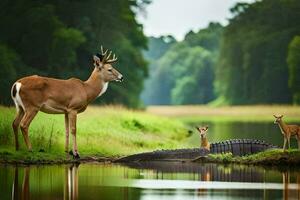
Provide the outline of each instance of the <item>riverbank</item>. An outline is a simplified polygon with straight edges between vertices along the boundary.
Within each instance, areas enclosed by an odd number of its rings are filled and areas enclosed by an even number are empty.
[[[239,156],[234,156],[230,153],[222,154],[210,154],[206,157],[195,160],[195,162],[201,162],[220,163],[224,164],[228,163],[241,164],[253,165],[270,166],[278,167],[287,166],[295,166],[300,164],[300,151],[296,149],[293,149],[285,151],[285,152],[281,149],[270,149],[272,150],[267,150],[263,152],[260,152],[255,154],[238,157]]]
[[[184,123],[177,120],[157,116],[141,111],[135,111],[119,106],[90,106],[85,112],[78,115],[77,132],[77,142],[80,154],[82,159],[91,157],[100,158],[110,158],[119,157],[125,155],[158,149],[170,149],[187,147],[189,145],[184,142],[189,135],[188,131]],[[34,119],[29,130],[29,137],[33,148],[33,152],[28,152],[25,146],[23,137],[19,130],[20,151],[16,152],[14,148],[14,139],[11,124],[16,114],[15,107],[6,107],[0,106],[0,162],[16,162],[18,161],[26,163],[52,163],[52,161],[56,163],[73,162],[67,158],[64,152],[65,137],[64,122],[64,115],[53,115],[45,114],[40,112]],[[72,146],[72,138],[70,135],[70,149]]]
[[[73,156],[72,156],[67,153],[49,152],[51,153],[41,152],[36,152],[20,151],[0,150],[0,163],[3,164],[11,164],[32,165],[45,165],[62,164],[81,163],[102,162],[110,162],[116,158],[112,157],[106,157],[99,155],[83,155],[78,159],[74,159]]]
[[[232,164],[254,165],[279,168],[286,167],[294,167],[299,166],[300,162],[300,151],[294,149],[284,152],[280,149],[274,149],[250,155],[244,156],[234,156],[230,153],[220,154],[209,154],[206,156],[201,157],[194,160],[184,160],[184,162],[195,162],[200,164],[209,163]],[[82,155],[80,159],[73,159],[73,157],[66,153],[58,153],[34,152],[20,151],[16,152],[4,150],[0,150],[0,163],[5,164],[16,164],[33,165],[56,164],[83,163],[102,162],[113,162],[121,157],[107,157],[100,155]],[[181,161],[179,159],[172,161],[162,161],[167,162]]]

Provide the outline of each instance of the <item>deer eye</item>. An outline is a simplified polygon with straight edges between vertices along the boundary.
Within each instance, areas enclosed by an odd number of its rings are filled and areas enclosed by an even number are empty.
[[[109,72],[112,72],[112,69],[108,69]]]

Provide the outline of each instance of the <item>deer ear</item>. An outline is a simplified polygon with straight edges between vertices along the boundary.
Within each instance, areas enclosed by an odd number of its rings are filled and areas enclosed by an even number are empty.
[[[276,115],[273,114],[274,117],[277,118]]]
[[[99,57],[95,55],[93,55],[93,62],[96,68],[97,67],[101,67],[102,66],[101,61]]]
[[[98,56],[94,55],[93,56],[93,61],[96,62],[100,62],[100,58]]]
[[[206,126],[205,128],[206,132],[208,130],[208,126]]]

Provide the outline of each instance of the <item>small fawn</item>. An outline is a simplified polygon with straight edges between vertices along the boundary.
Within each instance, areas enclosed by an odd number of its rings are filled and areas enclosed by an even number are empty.
[[[297,140],[298,144],[298,149],[300,149],[300,126],[296,125],[287,125],[287,124],[283,122],[282,117],[283,119],[283,115],[278,116],[274,115],[273,115],[275,118],[274,124],[278,124],[279,127],[284,137],[284,142],[283,149],[285,152],[286,148],[286,143],[288,143],[288,148],[290,148],[290,137],[294,135]]]
[[[197,127],[195,128],[199,131],[201,140],[201,147],[206,149],[209,150],[210,150],[210,143],[209,143],[206,135],[208,130],[208,126],[203,126],[205,127]]]

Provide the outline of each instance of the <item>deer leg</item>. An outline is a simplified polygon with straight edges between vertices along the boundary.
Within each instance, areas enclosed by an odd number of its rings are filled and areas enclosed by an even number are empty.
[[[286,144],[287,140],[285,136],[284,138],[284,142],[283,147],[284,152],[286,149]]]
[[[33,119],[36,115],[38,111],[39,110],[29,109],[31,110],[27,110],[26,109],[25,114],[20,123],[20,127],[25,141],[27,147],[29,151],[32,151],[32,147],[29,139],[28,132],[29,127],[31,122],[32,122]]]
[[[65,127],[66,135],[65,148],[65,152],[68,152],[69,148],[69,132],[70,128],[69,123],[69,119],[68,114],[65,114]]]
[[[23,109],[20,109],[18,112],[16,117],[12,124],[14,134],[15,142],[15,147],[17,151],[19,148],[18,135],[18,131],[20,123],[24,115],[24,113]]]
[[[290,135],[288,135],[287,137],[288,147],[288,151],[290,148]]]
[[[76,133],[76,126],[77,114],[76,112],[72,112],[68,114],[69,118],[70,129],[73,139],[73,155],[75,158],[79,158],[78,150],[77,148]]]
[[[299,131],[296,137],[298,145],[298,151],[300,148],[300,133]]]

